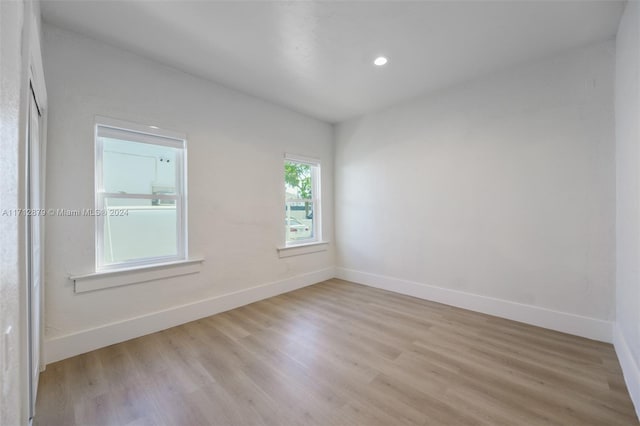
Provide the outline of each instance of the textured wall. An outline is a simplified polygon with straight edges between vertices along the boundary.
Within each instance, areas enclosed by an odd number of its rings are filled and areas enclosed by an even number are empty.
[[[617,38],[615,107],[616,115],[616,175],[617,179],[616,250],[617,265],[616,282],[616,320],[618,329],[630,354],[629,362],[625,364],[622,357],[625,352],[619,353],[622,359],[628,386],[635,401],[637,412],[640,414],[640,177],[640,6],[638,2],[630,1],[622,18]],[[616,345],[618,351],[623,349]]]
[[[47,217],[46,317],[47,339],[97,327],[111,323],[323,269],[334,265],[333,246],[323,252],[279,259],[276,248],[284,244],[284,188],[283,165],[285,152],[321,159],[323,168],[323,219],[325,234],[332,241],[333,140],[330,125],[223,87],[71,32],[45,25],[43,53],[50,103],[47,182],[49,208],[82,209],[94,206],[94,116],[99,115],[179,131],[188,137],[189,250],[191,257],[205,257],[202,273],[74,295],[69,275],[93,272],[95,265],[94,219],[90,217]]]
[[[336,232],[338,243],[338,266],[351,269],[608,321],[614,318],[615,189],[613,111],[614,43],[606,42],[501,72],[341,124],[337,131],[336,154]]]

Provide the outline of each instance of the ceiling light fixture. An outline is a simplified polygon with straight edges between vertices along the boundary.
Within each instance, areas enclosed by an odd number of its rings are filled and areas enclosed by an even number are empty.
[[[374,64],[377,66],[381,66],[385,65],[388,61],[389,60],[385,57],[382,56],[378,57],[374,60]]]

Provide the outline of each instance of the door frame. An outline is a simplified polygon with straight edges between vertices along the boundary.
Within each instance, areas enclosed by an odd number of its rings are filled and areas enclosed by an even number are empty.
[[[44,258],[42,250],[44,237],[42,226],[44,222],[44,217],[27,213],[25,230],[26,228],[27,292],[27,324],[29,384],[29,419],[35,415],[35,402],[38,387],[37,376],[34,380],[34,370],[42,371],[41,359],[42,355],[43,298]],[[32,84],[30,84],[30,89],[28,122],[28,131],[26,143],[26,170],[27,174],[26,185],[27,190],[25,199],[28,211],[43,208],[44,195],[41,187],[43,180],[41,175],[43,168],[40,122],[41,124],[42,116]],[[37,294],[34,292],[34,280],[38,281]],[[38,255],[34,257],[34,248],[37,244]],[[34,324],[34,315],[38,323]],[[34,116],[37,123],[33,124]],[[34,137],[34,130],[38,133]],[[33,223],[37,221],[37,226]],[[36,361],[39,365],[34,365]]]
[[[31,96],[35,100],[40,114],[38,130],[39,144],[39,205],[45,209],[46,173],[47,97],[41,51],[40,30],[36,16],[30,7],[26,7],[24,24],[28,36],[28,45],[24,46],[26,50],[27,68],[24,75],[25,81],[21,98],[21,105],[24,130],[20,151],[20,159],[23,169],[22,176],[20,182],[21,204],[25,209],[29,204],[30,190],[29,186],[30,178],[29,174],[31,158],[29,154],[30,132],[30,112]],[[23,217],[19,227],[22,258],[22,264],[24,289],[21,293],[21,334],[22,384],[21,388],[22,418],[31,424],[36,395],[31,396],[32,377],[31,364],[31,344],[30,326],[31,318],[30,277],[31,238],[29,218]],[[45,218],[42,216],[40,226],[40,276],[39,335],[37,339],[39,343],[39,371],[43,371],[45,367],[44,340],[44,323],[45,255]]]

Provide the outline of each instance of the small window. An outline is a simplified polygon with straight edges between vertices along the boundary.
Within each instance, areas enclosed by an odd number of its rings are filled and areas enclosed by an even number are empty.
[[[287,155],[285,159],[284,169],[285,185],[285,241],[287,246],[321,241],[320,198],[320,164],[318,160],[304,158]]]
[[[96,178],[96,270],[124,268],[183,260],[187,257],[186,223],[186,139],[180,135],[148,126],[142,126],[103,118],[96,125]]]

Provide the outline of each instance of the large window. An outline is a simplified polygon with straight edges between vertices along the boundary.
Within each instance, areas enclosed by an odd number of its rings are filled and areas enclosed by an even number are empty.
[[[320,198],[320,164],[318,160],[286,155],[284,167],[285,187],[285,240],[287,246],[321,241]]]
[[[106,270],[162,263],[187,259],[186,228],[186,141],[184,136],[149,126],[144,126],[107,119],[98,119],[95,137],[96,145],[96,270]]]

